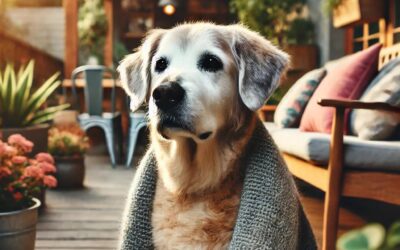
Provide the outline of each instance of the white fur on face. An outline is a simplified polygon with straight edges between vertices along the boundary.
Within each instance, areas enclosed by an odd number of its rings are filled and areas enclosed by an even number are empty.
[[[215,33],[206,27],[199,29],[183,30],[185,36],[183,38],[181,29],[175,29],[164,35],[159,44],[157,51],[153,57],[151,67],[151,76],[152,80],[150,89],[151,94],[155,88],[162,84],[179,79],[179,83],[186,92],[186,97],[182,114],[193,127],[194,131],[192,136],[196,140],[198,135],[207,132],[212,132],[213,136],[217,130],[223,126],[228,117],[230,108],[235,101],[237,89],[236,84],[236,76],[229,73],[229,68],[234,66],[233,58],[226,54],[217,44]],[[219,58],[223,64],[223,69],[216,72],[209,72],[199,69],[198,64],[201,56],[206,53],[213,54]],[[149,116],[154,126],[158,121],[157,108],[152,98],[150,96],[149,105]],[[168,58],[169,64],[165,71],[158,73],[154,71],[156,62],[161,57]],[[179,135],[185,134],[190,136],[187,132],[175,131]],[[174,137],[174,133],[169,133],[169,136]]]

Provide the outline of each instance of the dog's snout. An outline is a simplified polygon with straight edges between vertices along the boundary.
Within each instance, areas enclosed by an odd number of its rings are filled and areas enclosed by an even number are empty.
[[[154,100],[157,107],[162,110],[166,110],[174,107],[181,103],[183,99],[185,94],[185,90],[178,83],[174,82],[166,84],[163,84],[159,86],[153,91],[152,96]]]

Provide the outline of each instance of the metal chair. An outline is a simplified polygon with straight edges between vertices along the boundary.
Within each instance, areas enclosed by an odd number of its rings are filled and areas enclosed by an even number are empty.
[[[145,112],[141,111],[136,111],[138,112],[130,112],[129,117],[129,133],[127,150],[127,154],[126,167],[128,168],[130,167],[133,160],[133,157],[137,141],[138,135],[141,129],[147,126],[147,121]]]
[[[111,159],[112,167],[116,166],[118,160],[121,159],[123,152],[122,142],[123,138],[122,132],[121,115],[119,112],[115,112],[115,88],[116,84],[115,79],[116,79],[115,72],[112,70],[103,66],[84,65],[77,68],[72,72],[72,90],[73,96],[77,101],[76,80],[79,75],[83,73],[85,83],[84,92],[86,112],[79,115],[78,119],[81,127],[86,131],[90,128],[94,127],[98,127],[102,128],[105,134],[106,142],[109,154]],[[103,86],[102,84],[104,73],[108,73],[111,77],[113,81],[111,92],[111,112],[103,112]],[[118,152],[118,159],[114,145],[117,144]],[[117,133],[117,137],[115,137],[115,132]],[[78,103],[78,109],[79,107],[79,100]]]

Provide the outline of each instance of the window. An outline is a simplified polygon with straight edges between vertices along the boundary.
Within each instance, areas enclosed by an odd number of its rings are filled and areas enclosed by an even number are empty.
[[[351,52],[356,52],[367,48],[373,45],[374,44],[378,43],[382,40],[384,33],[385,35],[385,30],[384,19],[381,20],[376,22],[374,22],[361,24],[357,25],[352,28],[351,29],[352,34],[351,49],[352,47]]]
[[[346,49],[347,53],[352,53],[358,51],[363,50],[379,42],[384,44],[384,46],[392,46],[393,44],[400,43],[400,0],[385,0],[386,12],[386,16],[383,18],[376,22],[365,23],[356,25],[347,29],[346,38]]]

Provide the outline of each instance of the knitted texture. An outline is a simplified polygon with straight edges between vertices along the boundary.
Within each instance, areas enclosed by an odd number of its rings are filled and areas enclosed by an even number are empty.
[[[259,122],[249,142],[245,155],[246,172],[237,219],[229,249],[317,249],[314,236],[300,203],[294,182],[272,139],[262,124]],[[156,162],[151,148],[140,164],[132,184],[124,217],[120,245],[120,250],[141,249],[153,249],[151,222],[151,214],[156,185],[157,171]]]

